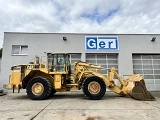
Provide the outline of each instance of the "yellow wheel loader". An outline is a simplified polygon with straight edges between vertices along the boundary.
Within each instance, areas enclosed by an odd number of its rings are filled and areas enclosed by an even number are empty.
[[[9,84],[5,86],[7,88],[13,89],[13,91],[17,88],[19,93],[20,89],[26,89],[27,94],[30,99],[35,100],[41,100],[45,99],[54,94],[57,92],[64,92],[74,90],[78,90],[82,89],[83,92],[86,97],[92,100],[96,100],[100,99],[105,95],[106,89],[107,88],[112,91],[122,96],[126,96],[134,98],[138,100],[155,100],[155,99],[151,94],[149,91],[147,91],[143,77],[138,74],[134,74],[130,76],[126,79],[122,79],[116,71],[114,67],[108,70],[108,76],[105,76],[95,70],[97,69],[101,69],[101,66],[97,65],[95,65],[85,62],[80,61],[74,63],[74,69],[72,73],[71,71],[71,67],[69,59],[69,54],[65,53],[48,53],[47,56],[47,60],[46,62],[42,62],[42,60],[38,57],[36,57],[33,61],[28,64],[23,64],[10,67],[12,71],[10,75]],[[119,79],[119,85],[115,85],[115,79]]]

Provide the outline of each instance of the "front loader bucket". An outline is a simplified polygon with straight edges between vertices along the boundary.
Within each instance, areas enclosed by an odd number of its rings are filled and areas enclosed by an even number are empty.
[[[133,87],[131,96],[135,99],[140,100],[152,101],[155,100],[155,97],[151,95],[151,94],[147,89],[145,85],[145,83],[143,79],[142,79],[138,81],[135,81],[135,86]]]

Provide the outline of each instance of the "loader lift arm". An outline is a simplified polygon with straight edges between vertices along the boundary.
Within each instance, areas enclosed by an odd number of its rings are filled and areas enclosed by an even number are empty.
[[[107,77],[103,75],[102,74],[95,71],[93,71],[89,68],[101,69],[101,66],[91,64],[86,62],[80,62],[82,61],[75,63],[75,67],[74,74],[75,79],[78,79],[78,83],[79,82],[83,81],[84,78],[87,78],[91,76],[95,76],[99,77],[96,79],[101,78],[105,83],[107,88],[112,91],[122,96],[132,97],[133,98],[139,100],[155,100],[155,99],[147,89],[145,85],[145,83],[143,77],[138,74],[134,74],[123,80],[117,72],[115,68],[113,67],[108,70],[108,75]],[[121,85],[116,85],[114,79],[117,78],[120,84]]]
[[[115,77],[119,80],[120,84],[120,87],[118,88],[122,90],[123,91],[118,94],[128,96],[135,98],[133,99],[142,100],[155,100],[155,96],[154,98],[149,91],[147,89],[145,85],[145,83],[142,75],[141,77],[139,74],[134,74],[128,77],[127,79],[123,80],[116,71],[115,68],[111,68],[109,73],[108,76],[109,78],[110,76],[109,80],[113,80],[113,76],[117,76]],[[128,84],[131,83],[133,84]]]

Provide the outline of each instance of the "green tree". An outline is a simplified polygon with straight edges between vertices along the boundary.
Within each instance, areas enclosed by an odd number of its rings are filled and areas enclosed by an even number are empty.
[[[2,56],[2,52],[3,48],[0,48],[0,59]]]

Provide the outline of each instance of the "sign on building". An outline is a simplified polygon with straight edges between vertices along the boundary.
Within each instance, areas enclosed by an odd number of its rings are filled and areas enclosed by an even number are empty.
[[[85,50],[119,50],[119,46],[118,37],[112,36],[114,37],[110,36],[97,36],[99,37],[92,36],[94,37],[90,36],[86,36],[85,39]]]

